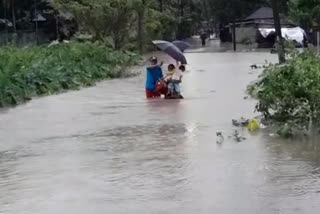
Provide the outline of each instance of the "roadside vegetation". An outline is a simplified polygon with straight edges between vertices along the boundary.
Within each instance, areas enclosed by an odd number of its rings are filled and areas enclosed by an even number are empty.
[[[320,125],[320,58],[314,49],[308,49],[301,52],[291,50],[287,57],[287,61],[283,64],[272,64],[267,67],[260,76],[259,80],[248,87],[249,93],[259,101],[256,107],[256,110],[261,113],[266,121],[278,128],[278,134],[285,137],[289,137],[302,134],[308,134]]]
[[[97,81],[110,78],[116,78],[122,76],[129,67],[139,61],[141,53],[149,49],[153,39],[163,39],[167,40],[182,39],[191,36],[201,22],[202,18],[201,11],[203,6],[200,2],[191,0],[183,1],[176,0],[172,1],[154,0],[56,0],[52,1],[42,0],[35,1],[31,0],[22,1],[10,0],[0,0],[4,4],[0,4],[0,30],[5,39],[5,46],[0,48],[0,107],[16,105],[29,100],[33,97],[51,94],[93,85]],[[15,39],[19,31],[29,30],[33,31],[36,27],[50,33],[52,39],[61,42],[50,47],[46,43],[39,46],[33,45],[22,48],[16,47],[17,43]],[[63,40],[71,40],[66,45]],[[33,44],[40,44],[36,40]]]
[[[66,90],[75,89],[92,85],[97,81],[110,78],[117,78],[124,74],[126,68],[138,62],[140,58],[138,54],[129,51],[121,50],[115,50],[106,43],[96,42],[87,42],[83,43],[73,42],[69,44],[61,44],[50,47],[45,46],[25,48],[23,49],[12,47],[5,47],[0,49],[0,107],[15,105],[29,100],[35,96],[47,95],[52,94]]]
[[[15,0],[0,0],[0,30],[5,38],[7,46],[0,49],[0,107],[18,104],[27,100],[34,96],[56,93],[65,90],[88,86],[99,80],[121,76],[126,67],[136,63],[139,57],[137,53],[142,53],[150,48],[151,41],[155,39],[173,40],[186,38],[197,32],[200,28],[217,30],[221,27],[247,16],[254,10],[263,6],[273,6],[275,16],[284,13],[307,29],[318,27],[319,23],[320,0],[254,0],[250,1],[244,0],[173,0],[169,1],[161,0],[42,0],[35,1],[31,0],[19,1]],[[316,123],[319,118],[318,111],[319,91],[319,58],[312,50],[301,53],[294,52],[289,56],[288,61],[281,65],[277,64],[266,68],[259,81],[251,87],[252,91],[259,91],[255,94],[259,100],[258,110],[268,119],[281,124],[289,124],[300,129],[306,129],[311,122]],[[19,30],[31,31],[39,28],[49,32],[53,39],[61,41],[74,39],[70,44],[60,44],[52,47],[42,46],[37,46],[20,49],[15,47],[15,40]],[[280,62],[285,62],[284,51],[279,51]],[[13,34],[11,42],[8,34]],[[76,42],[77,38],[83,42]]]

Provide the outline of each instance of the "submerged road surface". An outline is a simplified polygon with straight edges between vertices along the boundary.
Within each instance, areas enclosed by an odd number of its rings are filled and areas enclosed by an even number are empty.
[[[318,214],[320,209],[320,164],[319,141],[299,142],[281,141],[261,133],[252,136],[244,130],[239,132],[248,138],[239,144],[229,137],[234,129],[231,123],[232,118],[255,116],[254,110],[255,100],[244,100],[246,85],[255,79],[260,71],[248,68],[252,63],[263,64],[265,60],[275,61],[277,56],[266,53],[218,53],[197,51],[187,54],[190,65],[183,82],[183,93],[186,99],[179,101],[154,100],[148,101],[144,99],[144,75],[127,79],[107,81],[100,83],[95,87],[53,96],[36,99],[24,105],[0,112],[0,214],[86,214],[90,213],[101,214],[112,213],[163,214],[170,213],[193,214],[197,213],[210,214]],[[223,131],[226,140],[220,146],[216,142],[216,131]]]

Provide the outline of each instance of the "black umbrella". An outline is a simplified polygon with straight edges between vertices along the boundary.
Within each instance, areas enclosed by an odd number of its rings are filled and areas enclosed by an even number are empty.
[[[183,52],[187,49],[191,47],[191,45],[189,43],[182,41],[177,40],[171,43],[173,44],[177,47]]]
[[[160,40],[157,40],[153,41],[153,45],[154,44],[163,51],[176,60],[182,63],[183,64],[187,64],[187,61],[185,57],[179,48],[172,44],[172,43],[165,41]]]

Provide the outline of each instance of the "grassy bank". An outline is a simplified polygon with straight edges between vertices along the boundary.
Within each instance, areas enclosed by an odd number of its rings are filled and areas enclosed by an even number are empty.
[[[126,68],[138,62],[139,56],[131,52],[125,51],[117,51],[102,43],[73,43],[69,44],[62,44],[50,47],[34,47],[22,49],[10,47],[0,48],[0,107],[2,107],[19,104],[31,99],[31,97],[51,94],[60,92],[65,90],[76,89],[92,85],[97,81],[110,78],[117,78],[124,74]]]

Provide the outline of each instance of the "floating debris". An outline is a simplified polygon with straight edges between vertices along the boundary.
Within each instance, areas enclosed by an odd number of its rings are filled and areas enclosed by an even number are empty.
[[[251,119],[253,120],[250,120],[247,126],[248,130],[252,132],[259,130],[260,126],[258,121],[255,119]]]
[[[258,69],[258,66],[255,64],[254,64],[250,66],[252,70],[253,69]]]
[[[236,142],[241,142],[247,139],[246,138],[246,137],[241,136],[238,130],[234,130],[233,136]]]
[[[267,128],[267,126],[261,123],[260,123],[259,127],[261,128],[259,129],[263,129]]]
[[[217,139],[216,142],[218,144],[222,144],[224,141],[224,137],[222,133],[223,132],[216,132]]]
[[[249,122],[249,120],[242,117],[238,120],[233,119],[232,121],[232,124],[237,127],[244,127],[248,126]]]
[[[253,69],[258,69],[262,68],[262,67],[255,64],[254,64],[250,66],[252,70]]]

